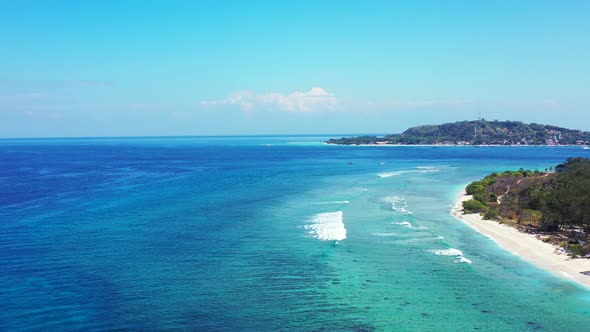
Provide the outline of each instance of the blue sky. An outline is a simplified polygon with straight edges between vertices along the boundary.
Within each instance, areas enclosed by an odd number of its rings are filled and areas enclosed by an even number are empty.
[[[476,119],[480,111],[485,119],[514,120],[552,124],[590,131],[590,1],[292,1],[53,1],[1,1],[0,11],[0,137],[279,134],[347,133],[398,133],[410,126]]]

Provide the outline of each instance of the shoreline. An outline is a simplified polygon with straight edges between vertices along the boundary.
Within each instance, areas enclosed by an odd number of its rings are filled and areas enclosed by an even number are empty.
[[[519,144],[510,145],[488,144],[478,144],[474,145],[470,144],[377,144],[373,143],[365,144],[342,144],[322,142],[324,145],[335,146],[342,146],[365,147],[373,147],[377,146],[382,147],[386,146],[389,147],[447,147],[580,147],[582,150],[585,145],[579,145],[575,144],[567,145],[566,144],[560,145],[541,145]]]
[[[564,254],[558,254],[556,250],[557,246],[541,241],[532,234],[523,233],[512,227],[490,220],[485,220],[478,214],[463,214],[462,202],[471,198],[471,196],[462,191],[457,198],[451,211],[452,215],[476,231],[496,242],[499,246],[505,249],[538,267],[545,270],[558,277],[564,278],[590,289],[590,259],[574,259]]]

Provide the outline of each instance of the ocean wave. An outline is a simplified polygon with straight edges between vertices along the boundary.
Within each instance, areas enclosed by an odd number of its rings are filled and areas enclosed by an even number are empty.
[[[472,261],[463,256],[460,257],[455,260],[455,262],[460,263],[464,263],[471,264],[472,262]]]
[[[396,212],[402,214],[412,215],[414,213],[408,210],[404,207],[399,208],[394,206],[392,206],[392,209]]]
[[[417,171],[420,173],[430,173],[437,172],[440,170],[436,169],[427,169],[429,170],[425,170]]]
[[[414,213],[407,209],[407,203],[404,199],[397,196],[388,196],[382,199],[387,203],[390,203],[391,205],[392,210],[396,212],[402,214],[411,215]]]
[[[436,167],[432,166],[419,166],[415,168],[419,170],[419,172],[425,173],[432,172],[437,172],[441,170]]]
[[[405,221],[401,221],[403,222],[391,222],[391,224],[398,225],[408,228],[420,230],[428,230],[428,228],[424,226],[415,226],[410,223],[411,222]]]
[[[427,252],[430,252],[436,255],[443,256],[463,256],[463,254],[461,250],[453,248],[449,248],[447,249],[437,249],[427,250]]]
[[[386,178],[396,176],[403,174],[403,172],[402,171],[399,171],[395,172],[389,172],[377,174],[378,177],[382,178]]]
[[[401,243],[399,244],[408,243],[421,242],[436,241],[440,241],[444,239],[445,238],[441,236],[437,236],[435,237],[413,237],[413,238],[398,240],[394,242],[397,243]]]
[[[417,169],[408,170],[392,171],[388,172],[378,173],[377,176],[381,178],[387,178],[395,176],[397,176],[410,173],[429,173],[441,171],[438,168],[430,166],[419,166],[415,168]]]
[[[387,237],[400,237],[407,236],[404,234],[389,232],[384,232],[382,233],[375,233],[371,234],[374,236]]]
[[[351,202],[347,200],[343,200],[341,201],[334,201],[320,202],[313,203],[316,204],[320,205],[331,204],[348,204]]]
[[[463,254],[461,250],[453,248],[450,248],[446,249],[438,249],[426,250],[426,251],[434,254],[440,256],[453,256],[455,257],[454,262],[459,263],[466,263],[471,265],[472,261],[466,258]]]
[[[308,222],[310,223],[304,227],[309,231],[308,234],[317,239],[323,241],[340,241],[346,239],[346,230],[343,221],[343,214],[341,210],[336,212],[321,213],[314,215]]]
[[[403,226],[407,228],[413,228],[413,227],[410,222],[406,221],[401,221],[403,222],[391,222],[391,224],[393,224]]]
[[[384,201],[388,203],[393,203],[398,202],[402,200],[404,200],[399,197],[394,195],[392,196],[387,196],[383,198],[383,202]]]
[[[437,239],[441,240],[444,239],[441,235],[435,238],[431,236],[434,234],[427,232],[419,232],[407,233],[385,232],[376,232],[378,233],[374,233],[370,234],[373,236],[386,237],[398,237],[403,238],[420,239],[424,239],[428,238],[433,239]]]

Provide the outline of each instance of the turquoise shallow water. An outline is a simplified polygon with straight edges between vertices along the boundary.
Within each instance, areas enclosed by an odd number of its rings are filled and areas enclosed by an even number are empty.
[[[584,331],[590,324],[590,291],[531,266],[450,216],[449,210],[459,191],[469,182],[491,172],[522,167],[543,169],[573,156],[588,156],[588,151],[573,147],[342,147],[321,145],[322,137],[213,137],[203,138],[90,139],[72,140],[0,140],[0,273],[0,330],[131,330],[180,329],[218,331],[306,330],[355,331],[527,331]]]

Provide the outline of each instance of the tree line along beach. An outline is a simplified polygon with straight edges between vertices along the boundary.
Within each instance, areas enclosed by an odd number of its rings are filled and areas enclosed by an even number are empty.
[[[452,214],[476,230],[491,238],[501,246],[538,266],[547,270],[558,276],[568,278],[590,288],[590,244],[587,239],[590,226],[590,160],[581,158],[572,158],[557,166],[555,172],[550,172],[553,166],[544,172],[521,169],[517,171],[506,171],[502,173],[493,173],[480,180],[470,183],[455,203]]]

